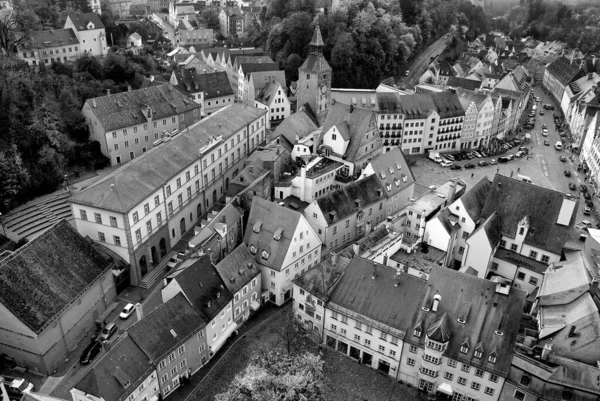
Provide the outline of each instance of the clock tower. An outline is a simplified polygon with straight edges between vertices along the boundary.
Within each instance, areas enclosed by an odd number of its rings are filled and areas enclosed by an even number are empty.
[[[313,111],[317,116],[321,124],[323,122],[330,108],[331,102],[331,88],[332,70],[322,53],[322,49],[324,44],[318,23],[314,31],[310,45],[310,53],[307,58],[299,69],[299,75],[297,97],[297,109],[300,109],[304,104],[308,103]]]

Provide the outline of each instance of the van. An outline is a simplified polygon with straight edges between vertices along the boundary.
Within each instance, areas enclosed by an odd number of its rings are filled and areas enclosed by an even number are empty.
[[[524,182],[531,183],[532,183],[530,177],[522,175],[518,174],[520,175],[517,175],[517,180],[520,180]]]
[[[99,337],[98,338],[99,341],[108,341],[117,331],[117,327],[115,323],[109,323],[103,328],[101,333]]]
[[[555,149],[558,150],[562,150],[563,146],[561,142],[559,141],[557,141],[555,145]]]

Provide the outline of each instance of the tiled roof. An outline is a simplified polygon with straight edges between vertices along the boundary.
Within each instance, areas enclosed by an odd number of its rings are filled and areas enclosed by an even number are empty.
[[[85,107],[89,107],[105,131],[112,131],[158,120],[175,116],[202,107],[169,85],[151,86],[146,88],[104,96],[86,100]],[[152,117],[150,118],[145,114],[148,107],[152,109]]]
[[[438,65],[440,75],[447,76],[454,76],[455,72],[452,68],[451,64],[447,61],[439,61],[439,67]]]
[[[185,94],[189,95],[203,90],[205,99],[210,99],[224,96],[233,95],[234,93],[226,72],[222,71],[206,74],[199,74],[196,69],[181,69],[173,72],[175,75],[178,83],[176,87]]]
[[[135,343],[129,336],[126,336],[117,342],[112,347],[98,362],[74,387],[76,389],[106,401],[116,401],[124,399],[136,390],[139,384],[154,372],[154,368],[146,355]],[[126,381],[130,381],[129,385]]]
[[[231,293],[225,286],[223,281],[218,274],[208,255],[205,255],[174,278],[186,297],[205,322],[209,322],[230,302],[233,297]]]
[[[415,183],[415,179],[410,168],[407,163],[401,150],[399,147],[394,147],[393,149],[373,159],[370,163],[373,168],[378,181],[380,182],[381,188],[385,188],[384,192],[388,199]],[[386,190],[389,186],[390,191]]]
[[[304,62],[299,69],[301,71],[309,71],[313,73],[318,73],[331,72],[332,69],[323,55],[321,54],[310,53]]]
[[[440,268],[440,265],[448,253],[432,246],[429,246],[425,254],[420,246],[415,250],[408,253],[403,249],[400,249],[390,257],[390,259],[401,264],[406,271],[410,268],[425,273],[429,273],[433,270]]]
[[[303,216],[298,212],[269,201],[255,196],[253,200],[245,232],[244,242],[249,248],[252,244],[258,249],[253,259],[258,263],[276,270],[280,270],[287,254],[295,232],[300,220]],[[277,230],[282,230],[279,241],[274,238],[274,235]],[[268,259],[262,259],[262,251],[266,249],[269,254]],[[253,228],[260,226],[258,234]]]
[[[248,79],[248,81],[252,80],[254,85],[254,90],[256,91],[264,89],[266,85],[274,82],[278,82],[284,89],[285,85],[285,71],[280,70],[276,71],[259,71],[251,73]],[[267,77],[268,81],[264,79]]]
[[[144,79],[141,88],[146,88],[150,86],[158,86],[165,85],[169,83],[168,79],[167,79],[160,75],[155,75],[157,76],[152,76],[148,78],[144,77]]]
[[[473,221],[477,224],[487,198],[488,193],[492,183],[488,179],[487,175],[485,175],[480,179],[469,189],[465,193],[460,199],[462,202],[463,206]]]
[[[560,57],[556,60],[550,64],[546,67],[547,71],[551,74],[557,79],[565,86],[572,82],[578,75],[582,73],[579,64],[575,62],[571,63],[566,57]]]
[[[389,236],[390,232],[385,225],[381,225],[377,228],[376,228],[367,235],[361,238],[352,244],[349,245],[337,253],[339,256],[347,258],[349,260],[356,256],[364,255],[364,252],[373,251],[378,248],[378,244]],[[363,257],[368,258],[368,255]]]
[[[215,266],[216,269],[226,286],[232,294],[237,293],[255,277],[261,273],[260,267],[253,261],[254,258],[244,243],[242,243]]]
[[[330,300],[330,308],[335,309],[340,307],[402,332],[408,332],[414,315],[420,306],[419,300],[427,284],[425,280],[406,274],[397,275],[395,269],[358,257],[354,257],[346,269],[331,295]],[[376,265],[376,273],[373,279],[374,267]]]
[[[312,38],[310,43],[309,46],[321,47],[325,45],[324,44],[321,33],[319,25],[317,24],[314,30]]]
[[[185,297],[183,293],[179,293],[148,314],[128,329],[128,333],[141,349],[151,358],[152,362],[157,363],[169,353],[187,341],[187,337],[195,333],[205,326],[206,324]]]
[[[237,7],[225,7],[220,9],[223,11],[224,11],[227,16],[235,16],[233,15],[240,17],[243,15],[241,10]]]
[[[565,193],[535,185],[500,175],[496,175],[488,194],[481,216],[486,219],[494,213],[498,215],[502,235],[512,238],[516,237],[519,222],[526,216],[529,220],[530,228],[525,236],[524,243],[561,255],[563,246],[568,236],[569,227],[573,224],[577,214],[573,212],[568,224],[562,225],[557,224],[559,213],[567,196]],[[575,206],[576,211],[579,202],[577,198]]]
[[[480,111],[481,105],[488,99],[488,95],[481,94],[470,91],[463,88],[458,88],[456,92],[466,113],[469,105],[473,102],[476,104],[478,112]]]
[[[518,332],[521,313],[526,297],[526,293],[509,287],[507,295],[496,292],[497,284],[493,282],[445,268],[432,269],[425,288],[420,288],[420,293],[410,304],[419,303],[414,319],[405,339],[408,343],[423,344],[426,336],[415,337],[412,330],[421,324],[425,333],[443,326],[444,336],[450,336],[446,356],[471,365],[482,366],[485,370],[500,372],[507,374],[511,363],[514,346]],[[440,297],[437,312],[433,310],[433,297]],[[463,343],[469,344],[467,354],[459,352]],[[482,358],[474,357],[475,350],[481,346]],[[488,358],[494,351],[497,358],[495,363],[490,363]],[[465,323],[458,322],[459,319]]]
[[[30,45],[26,48],[37,49],[41,49],[80,44],[79,41],[72,28],[62,29],[38,31],[32,32]]]
[[[290,143],[295,144],[296,136],[302,138],[316,130],[318,127],[317,120],[311,112],[308,112],[303,108],[282,121],[272,134],[271,137],[275,138],[279,136],[284,136]]]
[[[216,234],[219,223],[221,226],[225,224],[231,227],[239,220],[242,214],[234,205],[232,201],[216,213],[207,225],[207,220],[202,220],[200,224],[202,228],[200,232],[193,237],[189,242],[189,245],[195,247],[200,246]]]
[[[278,71],[279,71],[279,63],[261,62],[263,63],[241,63],[240,66],[245,76],[246,75],[253,72]]]
[[[545,385],[542,395],[543,399],[558,399],[565,398],[565,393],[562,391],[566,388],[572,388],[579,389],[589,394],[593,392],[598,395],[598,379],[600,372],[596,364],[592,365],[579,362],[571,358],[550,354],[548,357],[548,363],[555,367],[553,372],[548,381],[557,385]],[[582,393],[576,392],[576,397]]]
[[[103,276],[112,265],[112,261],[107,259],[83,238],[67,221],[63,220],[0,262],[0,302],[5,307],[36,334],[40,333],[74,301],[79,298],[91,283]]]
[[[568,304],[590,290],[591,279],[583,261],[576,261],[557,268],[551,266],[545,271],[538,296],[538,303],[542,306]]]
[[[536,260],[508,249],[498,248],[494,254],[494,258],[500,259],[515,265],[526,268],[536,273],[541,274],[545,272],[548,267],[548,264]]]
[[[376,125],[376,114],[374,111],[349,105],[345,105],[338,102],[332,105],[329,111],[321,132],[325,133],[333,126],[342,122],[346,122],[350,130],[351,139],[346,151],[346,155],[345,160],[354,162],[365,135],[372,121]]]
[[[402,111],[399,106],[401,97],[400,93],[396,92],[376,92],[375,95],[378,109],[380,113],[387,113],[389,114],[394,113],[401,113]]]
[[[446,85],[450,87],[461,88],[472,90],[479,89],[481,86],[481,82],[476,80],[471,80],[471,79],[455,77],[449,77]]]
[[[368,206],[378,202],[383,202],[386,196],[386,190],[380,184],[378,179],[373,175],[353,182],[344,187],[329,193],[315,200],[323,214],[328,225],[339,222],[348,216],[361,210]],[[360,202],[360,208],[355,204],[358,199]],[[335,217],[330,213],[335,211]]]
[[[428,117],[432,112],[437,111],[436,105],[434,103],[430,94],[414,94],[412,95],[406,95],[397,97],[399,101],[398,106],[399,112],[403,114],[405,119],[416,119]]]
[[[268,54],[269,53],[262,52],[258,53],[254,53],[250,55],[242,54],[230,54],[229,58],[231,63],[234,68],[235,66],[236,72],[239,68],[240,64],[265,63],[275,63]]]
[[[274,98],[280,88],[283,89],[280,83],[276,81],[268,82],[264,87],[256,98],[256,100],[268,106]],[[256,90],[256,85],[255,88]]]
[[[98,14],[94,13],[73,13],[68,15],[71,20],[78,31],[87,30],[87,25],[90,21],[94,24],[94,29],[104,29],[105,27],[102,22]]]
[[[441,119],[451,118],[455,117],[464,116],[465,112],[456,93],[450,92],[441,92],[439,93],[433,93],[429,95],[433,102]]]
[[[186,168],[190,168],[198,160],[200,148],[210,144],[211,137],[223,136],[224,140],[266,112],[265,110],[246,106],[236,103],[218,111],[191,126],[171,140],[145,153],[124,165],[97,182],[72,197],[71,202],[85,204],[113,211],[126,212],[138,204],[176,175]]]
[[[140,40],[142,39],[140,35],[136,32],[135,32],[128,37],[131,38],[135,40]]]
[[[239,172],[237,176],[233,177],[230,183],[232,184],[234,183],[244,187],[246,187],[266,172],[270,171],[265,165],[264,160],[260,157],[261,155],[265,156],[267,155],[271,156],[277,152],[266,152],[263,150],[260,155],[253,154],[254,158],[251,160],[249,159],[245,168]]]

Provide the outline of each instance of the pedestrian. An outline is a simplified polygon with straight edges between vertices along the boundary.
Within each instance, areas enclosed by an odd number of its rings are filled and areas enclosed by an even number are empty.
[[[471,176],[471,178],[474,178],[474,173],[472,173]]]
[[[517,172],[521,173],[520,172],[520,166],[517,170]]]
[[[512,178],[514,174],[514,170],[511,170],[511,174],[510,177]]]
[[[497,167],[497,174],[499,174],[499,167]]]

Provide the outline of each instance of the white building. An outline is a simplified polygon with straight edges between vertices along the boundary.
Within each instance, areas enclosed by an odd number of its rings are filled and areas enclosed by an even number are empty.
[[[286,95],[284,87],[279,82],[275,81],[267,84],[259,93],[254,102],[254,106],[258,108],[265,108],[268,112],[268,119],[271,124],[277,124],[287,118],[291,115],[291,103]]]
[[[106,35],[105,28],[98,15],[97,13],[74,13],[68,15],[64,28],[67,29],[72,28],[80,43],[80,51],[83,53],[87,53],[93,56],[106,56],[108,53],[108,46],[106,40]]]

